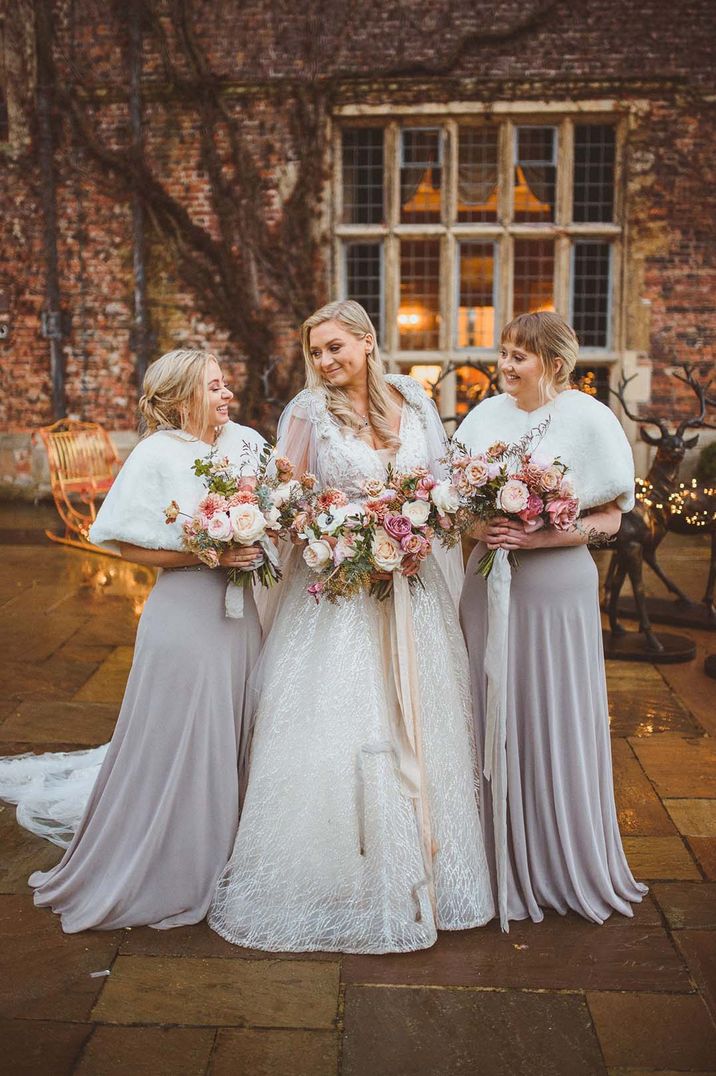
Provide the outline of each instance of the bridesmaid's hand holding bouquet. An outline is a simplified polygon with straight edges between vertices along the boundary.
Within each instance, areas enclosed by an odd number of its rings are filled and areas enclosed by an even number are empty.
[[[543,423],[513,446],[497,441],[482,453],[472,455],[460,442],[453,442],[448,459],[451,473],[451,483],[456,491],[460,504],[459,520],[463,534],[478,522],[488,523],[501,519],[519,523],[528,534],[544,527],[550,527],[565,531],[573,529],[578,519],[580,507],[567,473],[567,467],[557,458],[552,458],[532,447],[533,440],[543,437],[547,424]],[[490,548],[478,563],[478,572],[487,578],[493,565],[498,548]],[[513,552],[509,552],[510,563],[515,567],[518,563]],[[450,535],[445,544],[455,544]]]

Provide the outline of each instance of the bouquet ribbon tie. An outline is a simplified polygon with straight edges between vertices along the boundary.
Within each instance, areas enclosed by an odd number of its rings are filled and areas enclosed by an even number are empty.
[[[248,585],[249,574],[246,572],[246,581],[236,581],[232,579],[228,582],[225,594],[225,617],[232,619],[242,619],[244,614],[244,594],[245,586]],[[256,542],[263,549],[266,560],[276,569],[279,565],[279,554],[269,537],[265,535]]]
[[[407,577],[396,571],[393,576],[393,599],[387,607],[387,644],[384,648],[386,667],[386,683],[394,682],[399,714],[391,731],[399,778],[404,791],[415,803],[425,875],[419,882],[419,888],[426,886],[434,915],[436,906],[433,876],[433,857],[437,849],[433,841],[423,755],[419,683],[410,588]]]
[[[511,571],[508,552],[498,548],[487,581],[488,603],[488,632],[485,656],[485,670],[487,682],[486,725],[483,771],[485,778],[491,781],[499,914],[502,931],[508,932],[507,905],[507,734],[507,676],[508,666],[506,658],[508,648]]]

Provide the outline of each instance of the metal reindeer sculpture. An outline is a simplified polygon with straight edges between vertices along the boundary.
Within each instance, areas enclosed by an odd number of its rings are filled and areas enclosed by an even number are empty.
[[[698,441],[698,434],[687,438],[687,430],[716,428],[705,420],[707,405],[713,401],[707,396],[708,386],[697,379],[694,364],[681,364],[682,373],[674,371],[672,375],[691,387],[698,399],[698,414],[679,422],[674,432],[670,432],[665,418],[654,414],[641,416],[631,412],[624,398],[625,389],[633,378],[622,378],[617,390],[612,390],[620,401],[626,415],[641,426],[640,436],[648,444],[656,447],[656,454],[645,480],[637,486],[638,500],[634,508],[622,517],[622,523],[616,539],[605,585],[605,595],[612,636],[626,634],[618,621],[617,607],[622,587],[627,574],[632,585],[639,622],[639,629],[644,635],[648,649],[660,653],[664,648],[652,630],[647,608],[643,583],[643,562],[647,563],[672,594],[685,603],[691,602],[688,597],[662,570],[656,559],[657,549],[669,529],[679,501],[675,498],[680,467],[687,449],[694,447]],[[714,574],[713,564],[715,544],[712,540],[712,565],[705,600],[710,603]],[[660,431],[656,435],[648,432],[648,425]]]

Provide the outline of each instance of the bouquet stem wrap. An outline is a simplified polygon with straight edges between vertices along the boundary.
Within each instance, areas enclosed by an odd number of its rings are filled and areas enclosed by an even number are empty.
[[[242,619],[244,614],[244,591],[246,587],[253,584],[253,576],[252,572],[236,571],[230,571],[229,580],[225,594],[225,617],[233,619]],[[264,536],[256,542],[263,550],[266,561],[275,568],[279,568],[279,555],[273,543],[268,537]]]
[[[487,681],[486,727],[483,771],[485,778],[491,781],[498,896],[498,908],[502,930],[508,933],[507,904],[507,768],[506,729],[507,693],[507,662],[506,657],[508,646],[511,570],[508,552],[499,548],[495,555],[493,565],[487,579],[488,599],[488,632],[485,657],[485,670]]]

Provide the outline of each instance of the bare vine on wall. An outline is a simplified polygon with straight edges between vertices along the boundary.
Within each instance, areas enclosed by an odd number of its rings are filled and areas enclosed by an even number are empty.
[[[113,0],[109,5],[97,2],[94,13],[110,41],[122,43],[125,73],[110,91],[126,106],[126,145],[118,144],[117,131],[104,133],[105,100],[93,79],[91,56],[66,55],[68,11],[75,12],[76,0],[18,0],[17,12],[51,8],[60,32],[49,42],[69,77],[58,80],[55,93],[58,155],[71,143],[95,166],[90,179],[127,202],[138,198],[147,227],[147,246],[160,245],[168,254],[178,283],[195,297],[198,312],[225,332],[246,360],[246,380],[240,395],[245,419],[270,428],[280,406],[300,384],[300,361],[277,362],[277,326],[281,319],[297,324],[326,298],[321,214],[327,167],[329,122],[336,95],[350,89],[351,80],[367,75],[354,55],[352,36],[361,16],[347,0],[298,0],[288,16],[266,13],[273,22],[274,43],[294,60],[289,74],[274,78],[266,67],[256,96],[243,95],[215,70],[196,29],[201,7],[195,0]],[[170,119],[180,113],[193,115],[198,144],[196,165],[201,169],[212,217],[210,226],[199,222],[168,177],[159,174],[135,125],[130,135],[131,15],[139,12],[144,53],[159,60],[162,86],[152,83],[154,110],[164,107]],[[506,23],[489,26],[479,16],[433,60],[414,62],[407,41],[394,62],[366,73],[378,78],[449,75],[475,46],[521,38],[535,29],[555,5],[555,0],[540,0]],[[276,179],[257,152],[251,100],[265,97],[288,126],[291,179],[276,213],[267,209],[276,195]],[[411,6],[409,22],[420,19]]]

